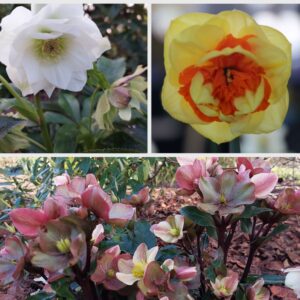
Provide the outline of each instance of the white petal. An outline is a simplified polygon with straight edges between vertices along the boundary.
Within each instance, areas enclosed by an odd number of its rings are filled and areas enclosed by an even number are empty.
[[[148,250],[147,253],[147,263],[149,263],[155,260],[155,258],[158,252],[159,248],[157,245],[156,247],[154,247]]]
[[[129,107],[123,109],[119,109],[119,116],[122,120],[126,121],[130,121],[131,117],[131,108]]]
[[[127,274],[118,272],[116,274],[117,279],[122,282],[126,284],[127,285],[133,285],[136,281],[140,280],[139,279],[135,277],[131,274]]]

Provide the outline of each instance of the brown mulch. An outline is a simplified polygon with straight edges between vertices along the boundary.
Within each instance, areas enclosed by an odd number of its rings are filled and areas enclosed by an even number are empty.
[[[293,216],[285,222],[290,225],[290,229],[275,237],[269,242],[259,249],[255,257],[251,270],[251,274],[278,274],[282,275],[282,269],[294,266],[300,265],[300,216]],[[162,189],[154,189],[151,194],[154,201],[153,213],[149,218],[151,223],[156,223],[161,221],[171,214],[178,213],[181,207],[188,205],[196,204],[198,200],[197,195],[187,196],[177,196],[175,188],[164,188]],[[229,267],[241,274],[245,266],[248,252],[248,243],[247,236],[239,229],[238,229],[233,240],[231,249],[229,253],[228,263]],[[271,299],[276,300],[298,300],[293,291],[282,286],[269,286],[272,295]],[[285,182],[273,193],[277,193],[286,186],[292,185],[292,182]],[[213,252],[217,245],[212,240],[212,246],[209,250],[209,254],[213,256]]]

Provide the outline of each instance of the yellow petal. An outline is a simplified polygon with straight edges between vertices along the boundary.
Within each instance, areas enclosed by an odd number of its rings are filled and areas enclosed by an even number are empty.
[[[213,17],[213,15],[205,13],[189,13],[181,16],[173,20],[170,25],[165,35],[164,48],[164,52],[165,66],[167,70],[170,66],[169,55],[168,51],[169,53],[170,44],[175,37],[178,36],[179,33],[193,25],[199,25],[203,24],[211,18]]]
[[[191,125],[198,133],[218,144],[226,142],[228,142],[239,136],[239,134],[233,134],[231,130],[229,124],[225,122],[213,122],[209,124],[191,124]]]
[[[178,88],[170,83],[167,77],[166,76],[164,83],[162,91],[162,103],[165,110],[174,118],[182,122],[187,123],[203,123],[196,115],[193,110],[188,103],[178,92]]]

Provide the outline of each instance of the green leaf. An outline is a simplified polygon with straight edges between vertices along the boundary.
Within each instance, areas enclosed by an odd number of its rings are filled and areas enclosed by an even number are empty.
[[[87,82],[88,86],[99,89],[107,90],[110,86],[110,84],[103,73],[97,69],[97,68],[94,64],[94,68],[91,70],[89,70],[87,74],[88,78]]]
[[[71,117],[72,120],[77,123],[80,121],[80,106],[78,100],[73,95],[65,93],[61,93],[59,98],[58,101],[59,106],[61,107],[67,116]]]
[[[32,121],[36,123],[39,123],[39,119],[35,105],[33,104],[29,101],[24,98],[23,97],[23,101],[16,99],[15,100],[14,108],[22,115]]]
[[[284,275],[265,274],[261,275],[249,275],[247,278],[246,282],[251,284],[255,282],[260,278],[263,278],[265,282],[265,285],[284,285],[285,281],[285,275]]]
[[[258,215],[262,213],[268,212],[272,212],[272,210],[273,209],[267,208],[258,207],[253,205],[250,205],[246,206],[244,211],[239,217],[239,218],[244,219],[253,217]]]
[[[64,124],[66,125],[61,126],[56,133],[54,141],[54,152],[57,153],[72,153],[76,152],[77,143],[76,138],[78,131],[77,127],[73,125],[69,124]]]
[[[111,84],[122,77],[123,77],[126,71],[126,65],[125,58],[119,58],[112,60],[103,56],[96,62],[97,69],[103,73],[109,83]]]
[[[247,299],[244,289],[240,286],[238,286],[238,288],[235,294],[235,299],[242,300],[247,300]]]
[[[0,139],[7,135],[7,134],[10,130],[11,129],[15,127],[20,125],[24,125],[25,121],[21,119],[11,118],[13,117],[0,116]]]
[[[74,126],[74,122],[72,120],[65,116],[59,113],[51,112],[45,112],[44,115],[45,119],[47,123],[62,124],[73,124]]]
[[[62,278],[62,279],[52,282],[51,285],[52,289],[56,291],[57,296],[63,297],[63,299],[68,300],[76,300],[75,296],[72,293],[69,288],[69,287],[71,283],[69,279],[67,278]]]
[[[144,220],[140,220],[142,221],[135,222],[133,232],[128,232],[128,234],[121,236],[121,241],[119,244],[121,248],[122,251],[131,253],[132,254],[134,253],[136,249],[141,243],[145,243],[148,247],[149,248],[155,247],[156,245],[156,238],[155,236],[150,230],[151,225],[146,221]]]
[[[241,219],[241,229],[243,232],[248,234],[251,233],[252,229],[252,223],[251,219]]]
[[[27,297],[27,300],[51,300],[55,299],[55,295],[54,293],[38,292],[37,294]]]
[[[215,227],[215,225],[213,219],[211,215],[205,212],[199,210],[197,207],[193,206],[186,206],[181,209],[180,212],[182,215],[188,218],[196,224],[205,227]]]

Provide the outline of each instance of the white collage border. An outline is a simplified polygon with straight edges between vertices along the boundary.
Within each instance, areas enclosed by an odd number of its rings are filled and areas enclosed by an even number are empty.
[[[147,124],[147,153],[86,153],[7,153],[0,153],[0,158],[7,157],[19,158],[26,157],[34,158],[35,157],[107,157],[179,157],[177,156],[186,157],[199,156],[206,157],[218,156],[221,157],[234,157],[238,156],[255,157],[300,157],[300,153],[228,153],[152,153],[152,70],[152,5],[167,4],[227,4],[300,4],[300,0],[246,0],[242,1],[238,0],[210,0],[212,1],[204,0],[133,0],[125,1],[107,0],[102,1],[98,0],[93,1],[67,0],[30,0],[0,0],[0,5],[5,4],[40,4],[53,3],[72,4],[76,3],[89,4],[145,4],[148,13],[147,32],[147,65],[148,88],[147,95],[147,111],[148,115]]]

